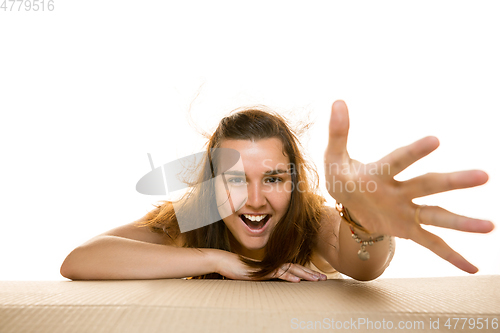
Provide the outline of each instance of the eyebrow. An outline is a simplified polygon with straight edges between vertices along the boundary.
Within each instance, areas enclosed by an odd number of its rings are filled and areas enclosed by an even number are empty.
[[[285,174],[289,172],[288,170],[280,169],[275,169],[277,170],[272,170],[264,172],[264,175],[274,175]],[[244,171],[230,170],[223,173],[227,175],[245,176],[247,176],[246,175]]]
[[[243,171],[230,170],[228,171],[223,172],[224,175],[232,175],[241,176],[245,176],[245,172]]]
[[[264,173],[264,175],[273,175],[284,174],[289,172],[289,170],[278,169],[276,170],[271,170]]]

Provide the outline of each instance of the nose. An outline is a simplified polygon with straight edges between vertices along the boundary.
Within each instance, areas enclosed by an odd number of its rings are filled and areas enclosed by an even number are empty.
[[[257,209],[262,207],[266,205],[267,200],[264,192],[261,185],[262,184],[256,183],[247,186],[248,196],[246,204],[248,206]]]

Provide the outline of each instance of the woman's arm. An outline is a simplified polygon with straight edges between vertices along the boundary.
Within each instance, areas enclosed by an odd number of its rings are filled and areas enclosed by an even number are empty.
[[[251,280],[248,275],[251,269],[242,262],[237,254],[217,249],[206,249],[184,248],[170,240],[168,236],[154,233],[145,227],[138,227],[135,222],[114,229],[95,237],[72,251],[66,258],[61,267],[60,272],[64,277],[74,280],[153,279],[178,278],[197,276],[213,273],[218,273],[231,279],[244,280]],[[312,281],[326,280],[326,276],[297,264],[285,264],[263,279],[277,278],[293,282],[297,282],[301,279]]]
[[[328,207],[322,220],[316,249],[319,255],[323,257],[334,268],[341,273],[351,277],[357,280],[365,281],[374,279],[381,275],[388,266],[395,252],[395,241],[394,237],[386,236],[383,241],[377,242],[366,248],[370,256],[369,260],[363,261],[358,256],[358,252],[361,247],[352,237],[351,231],[348,225],[342,220],[337,212],[334,208]],[[371,237],[374,239],[379,236],[366,234],[360,230],[354,229],[360,239],[365,240]]]
[[[74,280],[129,279],[148,279],[177,278],[207,274],[215,272],[215,263],[214,258],[217,252],[222,250],[208,249],[178,248],[174,246],[154,244],[115,236],[102,235],[95,238],[71,252],[62,264],[60,272],[64,277]]]
[[[72,251],[66,258],[61,267],[60,272],[64,277],[75,280],[126,279],[146,279],[177,278],[202,275],[212,273],[217,270],[217,262],[225,251],[210,249],[198,249],[177,247],[168,237],[156,234],[145,227],[138,227],[135,222],[117,228],[95,237]]]

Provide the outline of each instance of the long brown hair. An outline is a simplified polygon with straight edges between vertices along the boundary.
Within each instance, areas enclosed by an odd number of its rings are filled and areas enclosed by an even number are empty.
[[[296,134],[289,127],[285,119],[278,114],[262,106],[255,107],[235,109],[229,116],[223,118],[207,143],[206,147],[208,156],[213,148],[219,148],[223,140],[229,139],[242,140],[257,140],[271,138],[278,138],[283,144],[283,153],[289,158],[292,178],[292,191],[288,210],[278,223],[272,232],[267,244],[264,258],[260,261],[251,260],[240,256],[241,261],[256,270],[249,275],[254,278],[262,278],[286,263],[297,263],[303,265],[310,261],[312,250],[316,243],[325,199],[318,194],[318,175],[316,171],[306,160],[301,152],[301,147]],[[184,247],[197,248],[212,248],[231,251],[227,228],[221,218],[218,222],[184,233]],[[180,232],[176,215],[172,203],[165,201],[148,214],[143,225],[148,225],[153,232],[165,233],[174,240],[179,236]],[[204,205],[201,201],[214,200],[212,195],[207,195],[207,191],[215,192],[213,190],[199,187],[195,187],[183,200],[184,212],[194,212],[203,214],[203,210],[215,205]],[[210,174],[200,175],[201,183],[212,178]],[[217,274],[209,274],[197,278],[208,278],[221,277]]]

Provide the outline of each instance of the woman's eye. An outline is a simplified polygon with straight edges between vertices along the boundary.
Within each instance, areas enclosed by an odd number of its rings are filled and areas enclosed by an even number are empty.
[[[274,183],[281,182],[282,180],[281,178],[275,177],[270,177],[265,180],[268,183]]]
[[[233,177],[228,180],[228,182],[235,184],[241,184],[246,183],[246,179],[245,178],[237,177]]]

